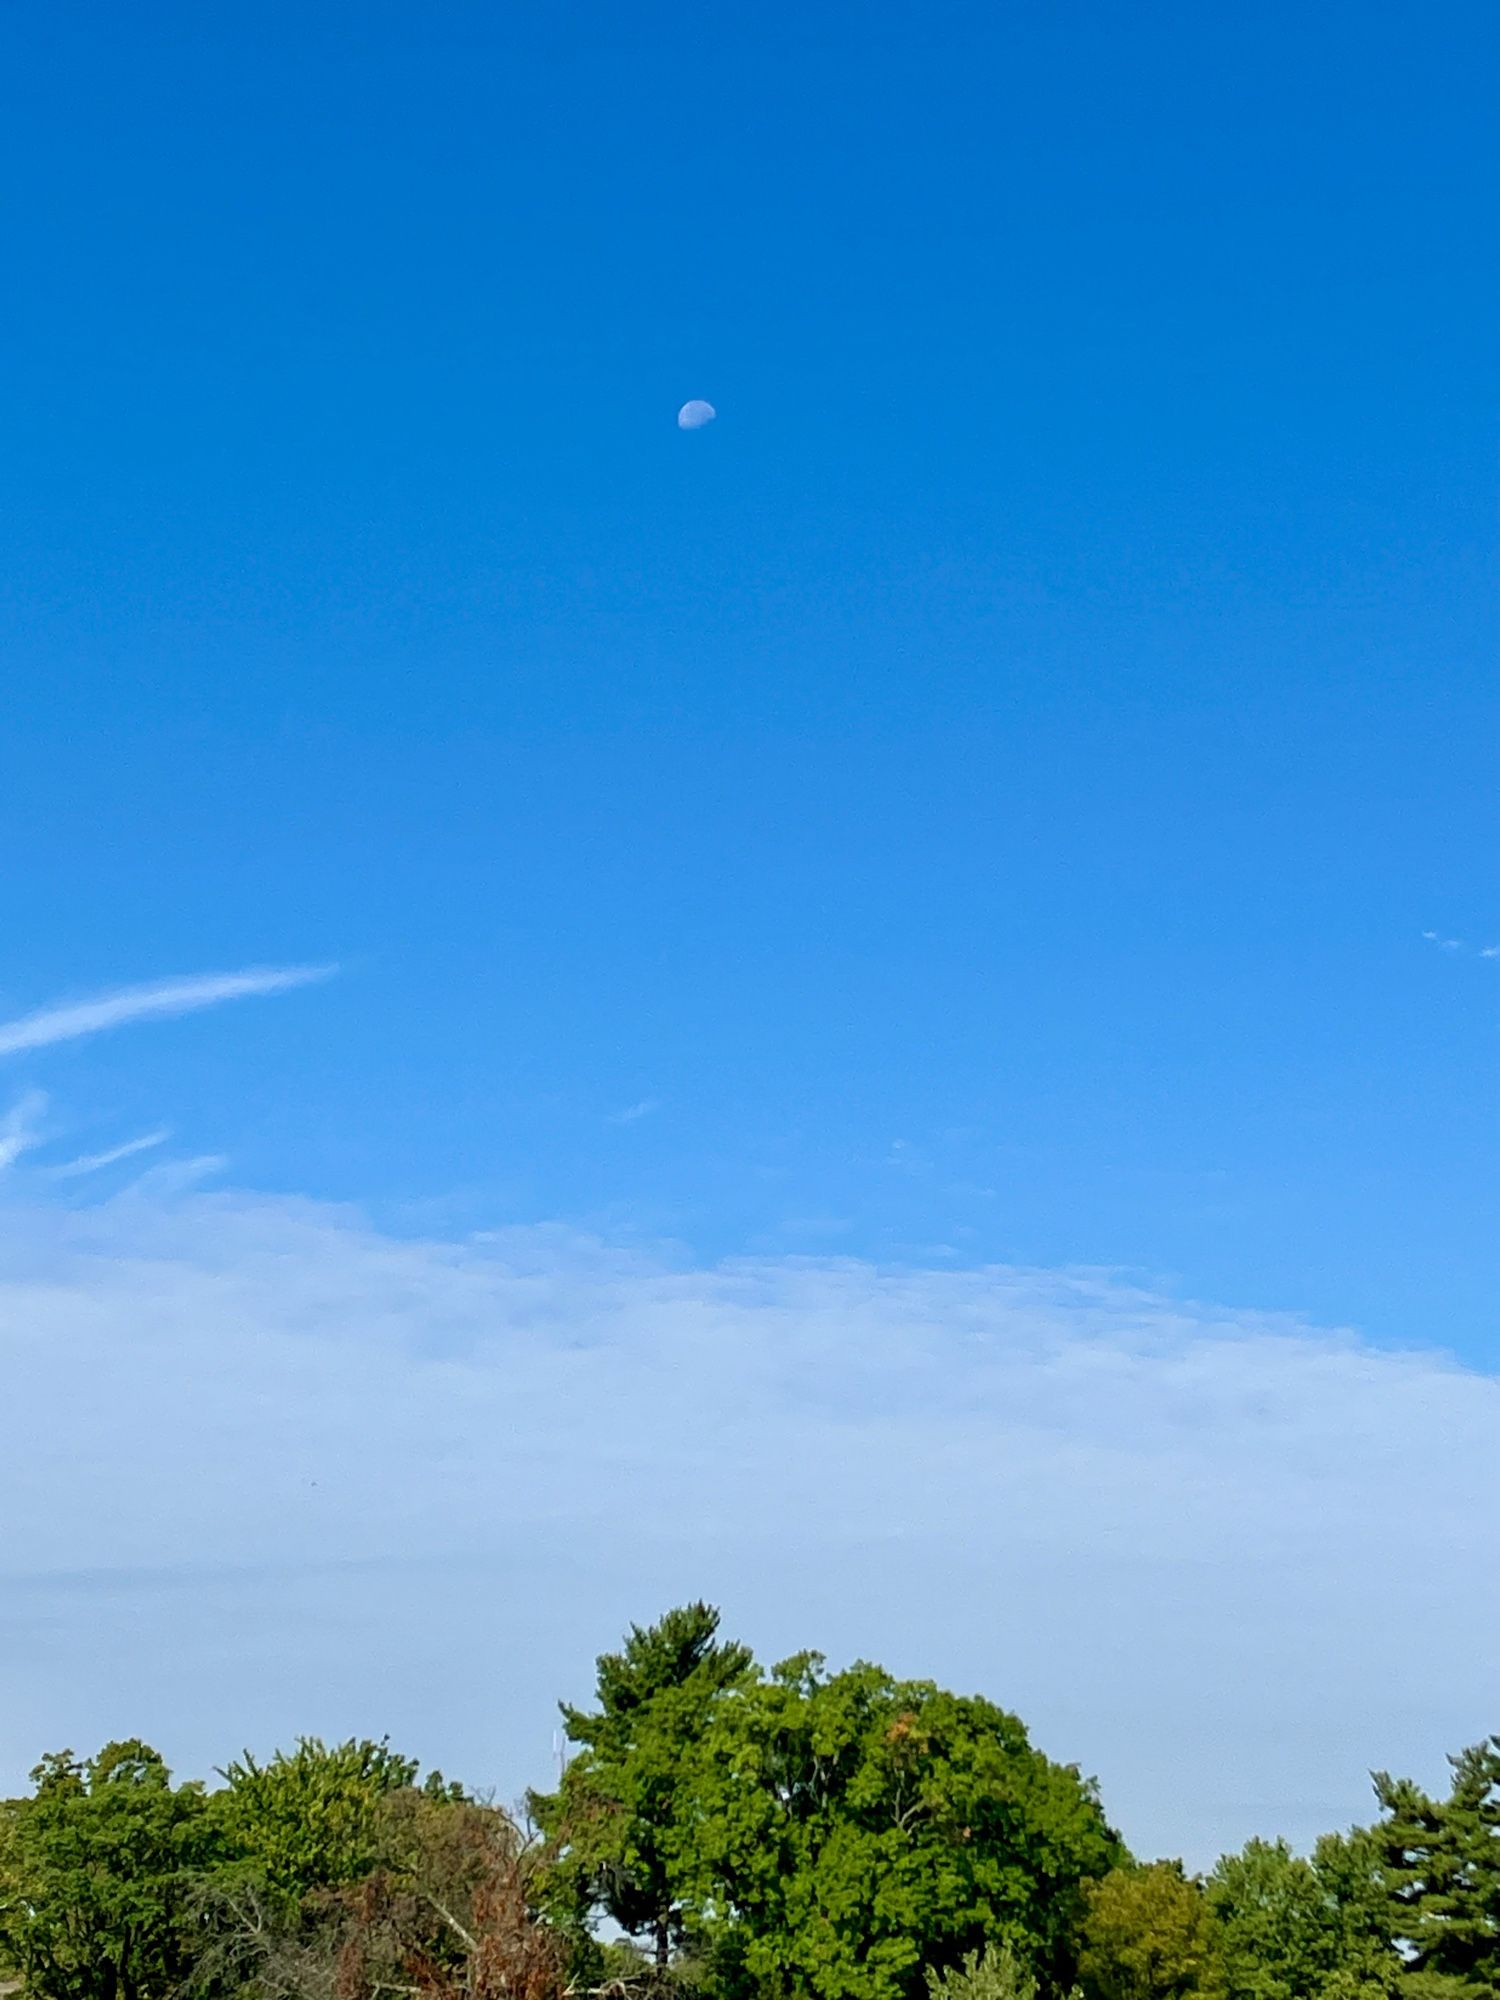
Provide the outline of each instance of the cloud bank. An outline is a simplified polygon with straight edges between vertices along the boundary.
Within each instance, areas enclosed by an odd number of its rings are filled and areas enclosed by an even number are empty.
[[[173,978],[116,990],[81,1001],[54,1004],[0,1025],[0,1056],[24,1052],[91,1035],[144,1019],[177,1016],[239,998],[278,993],[331,976],[330,965],[253,968],[226,974]]]
[[[767,1658],[807,1644],[988,1692],[1024,1715],[1045,1749],[1099,1774],[1109,1808],[1135,1846],[1203,1861],[1256,1830],[1300,1838],[1365,1813],[1372,1764],[1440,1776],[1442,1752],[1497,1726],[1500,1613],[1491,1590],[1500,1492],[1500,1384],[1437,1355],[1377,1352],[1347,1333],[1176,1301],[1103,1272],[885,1270],[856,1261],[744,1260],[704,1269],[540,1226],[444,1240],[305,1201],[188,1191],[150,1177],[91,1209],[25,1202],[0,1211],[0,1337],[10,1425],[0,1466],[6,1702],[0,1705],[0,1788],[14,1787],[42,1750],[140,1730],[188,1772],[303,1731],[381,1733],[507,1796],[548,1775],[556,1699],[586,1694],[591,1658],[629,1621],[701,1593]]]

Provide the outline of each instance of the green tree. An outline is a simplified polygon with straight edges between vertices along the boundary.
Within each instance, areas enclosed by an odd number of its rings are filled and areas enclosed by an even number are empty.
[[[1019,1720],[984,1700],[951,1695],[926,1682],[899,1682],[870,1664],[827,1677],[819,1657],[808,1653],[738,1687],[717,1706],[684,1764],[684,1788],[672,1830],[669,1872],[688,1924],[721,1966],[733,1961],[759,1993],[822,2000],[912,2000],[923,1991],[925,1968],[941,1971],[989,1942],[1013,1942],[1050,1988],[1065,1984],[1080,1886],[1118,1861],[1123,1850],[1104,1820],[1092,1785],[1033,1749]]]
[[[188,1916],[192,1880],[215,1859],[215,1832],[200,1784],[175,1785],[160,1754],[137,1740],[108,1744],[91,1761],[78,1761],[69,1750],[47,1756],[32,1774],[34,1793],[6,1805],[0,1827],[0,1952],[19,1971],[33,2000],[160,2000],[176,1991],[192,1963]]]
[[[1079,1963],[1080,1982],[1087,2000],[1224,2000],[1227,1988],[1219,1926],[1199,1881],[1186,1876],[1179,1862],[1158,1861],[1148,1865],[1119,1867],[1088,1889]]]
[[[307,1890],[300,1902],[268,1900],[259,1877],[239,1869],[221,1871],[205,1883],[198,1909],[202,1936],[191,1989],[205,2000],[376,2000],[402,1994],[416,2000],[563,2000],[567,1947],[561,1935],[536,1920],[531,1905],[532,1847],[508,1815],[434,1785],[391,1789],[377,1798],[365,1853],[380,1857],[351,1880]]]
[[[1434,1800],[1412,1782],[1377,1773],[1374,1786],[1383,1815],[1374,1829],[1395,1932],[1408,1949],[1400,1987],[1413,2000],[1473,2000],[1500,1993],[1500,1739],[1499,1735],[1450,1757],[1453,1779],[1447,1800]]]
[[[679,1817],[684,1758],[700,1737],[718,1700],[745,1679],[753,1662],[748,1648],[718,1639],[719,1613],[704,1603],[672,1609],[651,1627],[632,1626],[621,1650],[598,1657],[595,1710],[562,1706],[567,1737],[578,1749],[554,1794],[531,1793],[528,1803],[546,1841],[546,1897],[554,1911],[580,1925],[601,1912],[632,1937],[648,1937],[657,1967],[665,1968],[682,1937],[682,1916],[669,1862]]]
[[[1380,2000],[1397,1992],[1402,1964],[1391,1920],[1391,1907],[1382,1873],[1380,1849],[1376,1836],[1368,1829],[1355,1828],[1345,1833],[1321,1836],[1313,1848],[1313,1865],[1324,1894],[1337,1944],[1335,1962],[1324,1987],[1324,2000]]]
[[[384,1860],[382,1803],[393,1794],[415,1786],[419,1766],[391,1749],[386,1741],[351,1740],[329,1747],[317,1738],[302,1738],[291,1753],[279,1752],[262,1764],[247,1752],[222,1772],[226,1786],[212,1796],[212,1810],[221,1835],[225,1865],[253,1877],[266,1903],[282,1916],[296,1910],[308,1895],[360,1880]],[[428,1781],[442,1792],[442,1779]]]
[[[928,2000],[1037,2000],[1037,1983],[1034,1975],[1008,1940],[966,1953],[958,1964],[941,1969],[928,1968],[925,1976]]]
[[[1298,1857],[1285,1841],[1252,1840],[1238,1854],[1222,1857],[1205,1886],[1220,1927],[1228,1982],[1235,2000],[1375,2000],[1393,1990],[1399,1965],[1388,1923],[1388,1906],[1380,1881],[1375,1844],[1366,1832],[1320,1838],[1310,1858]]]
[[[1319,1992],[1336,1959],[1323,1888],[1310,1861],[1295,1854],[1287,1842],[1252,1839],[1240,1852],[1222,1857],[1205,1885],[1210,1906],[1218,1919],[1229,1986],[1235,2000],[1303,2000]]]

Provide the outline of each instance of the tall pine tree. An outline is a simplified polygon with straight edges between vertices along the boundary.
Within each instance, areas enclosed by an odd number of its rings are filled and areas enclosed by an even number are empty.
[[[547,1843],[547,1899],[555,1914],[581,1923],[601,1912],[632,1937],[648,1939],[656,1965],[664,1969],[683,1931],[668,1868],[685,1754],[703,1731],[717,1697],[746,1678],[753,1665],[749,1648],[718,1640],[719,1612],[701,1601],[670,1611],[654,1625],[632,1627],[621,1650],[597,1660],[597,1709],[587,1711],[562,1704],[566,1735],[579,1748],[554,1794],[532,1794],[528,1802]]]
[[[1487,2000],[1500,1995],[1500,1735],[1451,1757],[1453,1783],[1447,1800],[1435,1801],[1410,1781],[1377,1774],[1374,1783],[1384,1816],[1375,1829],[1395,1932],[1408,1948],[1402,1984],[1411,2000]]]

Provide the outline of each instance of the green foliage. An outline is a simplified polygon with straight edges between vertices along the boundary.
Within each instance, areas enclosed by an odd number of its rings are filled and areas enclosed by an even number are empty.
[[[1253,1840],[1238,1854],[1221,1858],[1205,1888],[1219,1922],[1229,1985],[1235,2000],[1377,2000],[1394,1989],[1400,1964],[1388,1934],[1386,1901],[1371,1836],[1357,1831],[1346,1836],[1328,1835],[1319,1841],[1311,1858],[1297,1857],[1287,1843]]]
[[[206,2000],[374,2000],[400,1995],[416,2000],[563,2000],[566,1949],[557,1934],[534,1920],[528,1894],[531,1859],[526,1840],[504,1812],[455,1796],[452,1787],[437,1785],[388,1789],[376,1800],[371,1847],[381,1858],[356,1880],[318,1885],[297,1904],[268,1902],[259,1879],[241,1869],[222,1871],[206,1883],[198,1910],[204,1936],[192,1979],[192,1994]]]
[[[926,1977],[928,2000],[1037,2000],[1037,1983],[1034,1975],[1021,1959],[1009,1941],[967,1953],[958,1964],[942,1970],[927,1969]]]
[[[262,1765],[247,1752],[224,1770],[225,1788],[213,1795],[212,1805],[227,1861],[253,1873],[270,1907],[282,1913],[296,1909],[309,1893],[358,1881],[383,1860],[381,1802],[393,1793],[415,1785],[418,1765],[392,1751],[386,1741],[351,1740],[329,1747],[316,1738],[302,1738],[291,1754],[279,1752]]]
[[[1373,1831],[1391,1909],[1390,1929],[1409,1947],[1399,1986],[1406,2000],[1478,2000],[1500,1993],[1500,1739],[1498,1735],[1451,1758],[1453,1780],[1447,1800],[1435,1801],[1413,1783],[1377,1773],[1374,1787],[1384,1815]]]
[[[720,1640],[716,1611],[695,1603],[639,1628],[598,1661],[596,1706],[562,1711],[575,1755],[553,1793],[531,1795],[542,1840],[381,1742],[300,1740],[291,1752],[230,1764],[217,1791],[174,1782],[159,1754],[140,1742],[111,1743],[89,1762],[58,1752],[36,1767],[31,1794],[0,1805],[0,1993],[18,1972],[29,2000],[948,2000],[1500,2000],[1500,1736],[1456,1755],[1446,1798],[1380,1773],[1376,1826],[1324,1838],[1304,1857],[1282,1841],[1253,1840],[1199,1882],[1174,1862],[1133,1864],[1105,1820],[1093,1784],[1036,1751],[1019,1719],[994,1705],[862,1664],[831,1676],[812,1652],[762,1672],[744,1647]]]
[[[7,1804],[0,1828],[0,1952],[20,1973],[33,2000],[162,2000],[176,1991],[191,1963],[188,1911],[190,1883],[216,1856],[214,1831],[201,1786],[175,1785],[159,1753],[134,1740],[107,1745],[88,1763],[66,1751],[47,1756],[32,1774],[34,1794]]]
[[[692,1953],[702,1976],[724,1994],[807,1995],[810,2000],[909,2000],[922,1990],[923,1967],[941,1968],[1011,1938],[1051,1976],[1070,1964],[1071,1922],[1081,1882],[1108,1869],[1122,1853],[1089,1784],[1033,1751],[1018,1720],[986,1702],[947,1695],[928,1683],[903,1683],[864,1665],[830,1679],[812,1654],[759,1677],[745,1648],[719,1643],[717,1613],[700,1603],[672,1612],[599,1661],[597,1710],[564,1709],[570,1739],[581,1747],[556,1792],[530,1801],[548,1843],[547,1906],[577,1926],[601,1911],[630,1934],[649,1936],[660,1968],[675,1948]]]
[[[748,1648],[718,1641],[719,1613],[697,1602],[669,1612],[653,1626],[632,1628],[620,1652],[600,1656],[597,1663],[597,1710],[562,1707],[568,1739],[579,1748],[554,1794],[531,1793],[528,1804],[547,1842],[547,1900],[555,1913],[579,1927],[601,1912],[631,1936],[649,1935],[659,1968],[682,1939],[682,1918],[669,1865],[679,1818],[683,1759],[701,1735],[716,1702],[745,1678],[752,1665]]]
[[[922,1992],[924,1967],[942,1968],[989,1941],[1014,1940],[1054,1986],[1070,1959],[1072,1921],[1083,1881],[1105,1872],[1122,1852],[1088,1783],[1034,1751],[1019,1720],[982,1699],[956,1697],[924,1682],[900,1682],[867,1664],[828,1678],[817,1655],[803,1655],[738,1688],[715,1707],[697,1743],[686,1754],[670,1853],[671,1872],[689,1929],[721,1960],[730,1951],[758,1992],[825,2000],[899,2000]]]
[[[1324,2000],[1380,2000],[1396,1992],[1401,1963],[1390,1921],[1390,1904],[1381,1871],[1379,1845],[1372,1831],[1355,1828],[1348,1833],[1323,1835],[1316,1843],[1311,1860],[1326,1901],[1336,1945],[1335,1962],[1324,1987]]]
[[[1186,1876],[1178,1862],[1159,1861],[1147,1866],[1119,1867],[1088,1890],[1079,1967],[1080,1980],[1087,2000],[1223,2000],[1228,1992],[1220,1928],[1199,1881]]]
[[[1221,1858],[1206,1886],[1209,1903],[1219,1920],[1230,1989],[1236,2000],[1300,2000],[1319,1991],[1333,1966],[1335,1956],[1323,1889],[1310,1862],[1294,1854],[1287,1842],[1252,1839],[1240,1853]]]

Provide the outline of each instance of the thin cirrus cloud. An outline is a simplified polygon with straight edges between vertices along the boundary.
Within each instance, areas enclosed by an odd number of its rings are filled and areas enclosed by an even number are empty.
[[[124,1142],[108,1149],[79,1157],[47,1169],[47,1178],[54,1180],[70,1179],[94,1173],[164,1144],[171,1135],[167,1128],[162,1128]]]
[[[0,1056],[26,1052],[85,1037],[143,1020],[178,1016],[237,999],[283,992],[332,976],[335,966],[255,967],[231,973],[172,978],[110,991],[87,999],[53,1004],[0,1025]]]
[[[8,1168],[38,1142],[37,1123],[46,1108],[47,1100],[42,1092],[32,1091],[24,1094],[0,1119],[0,1171]]]

